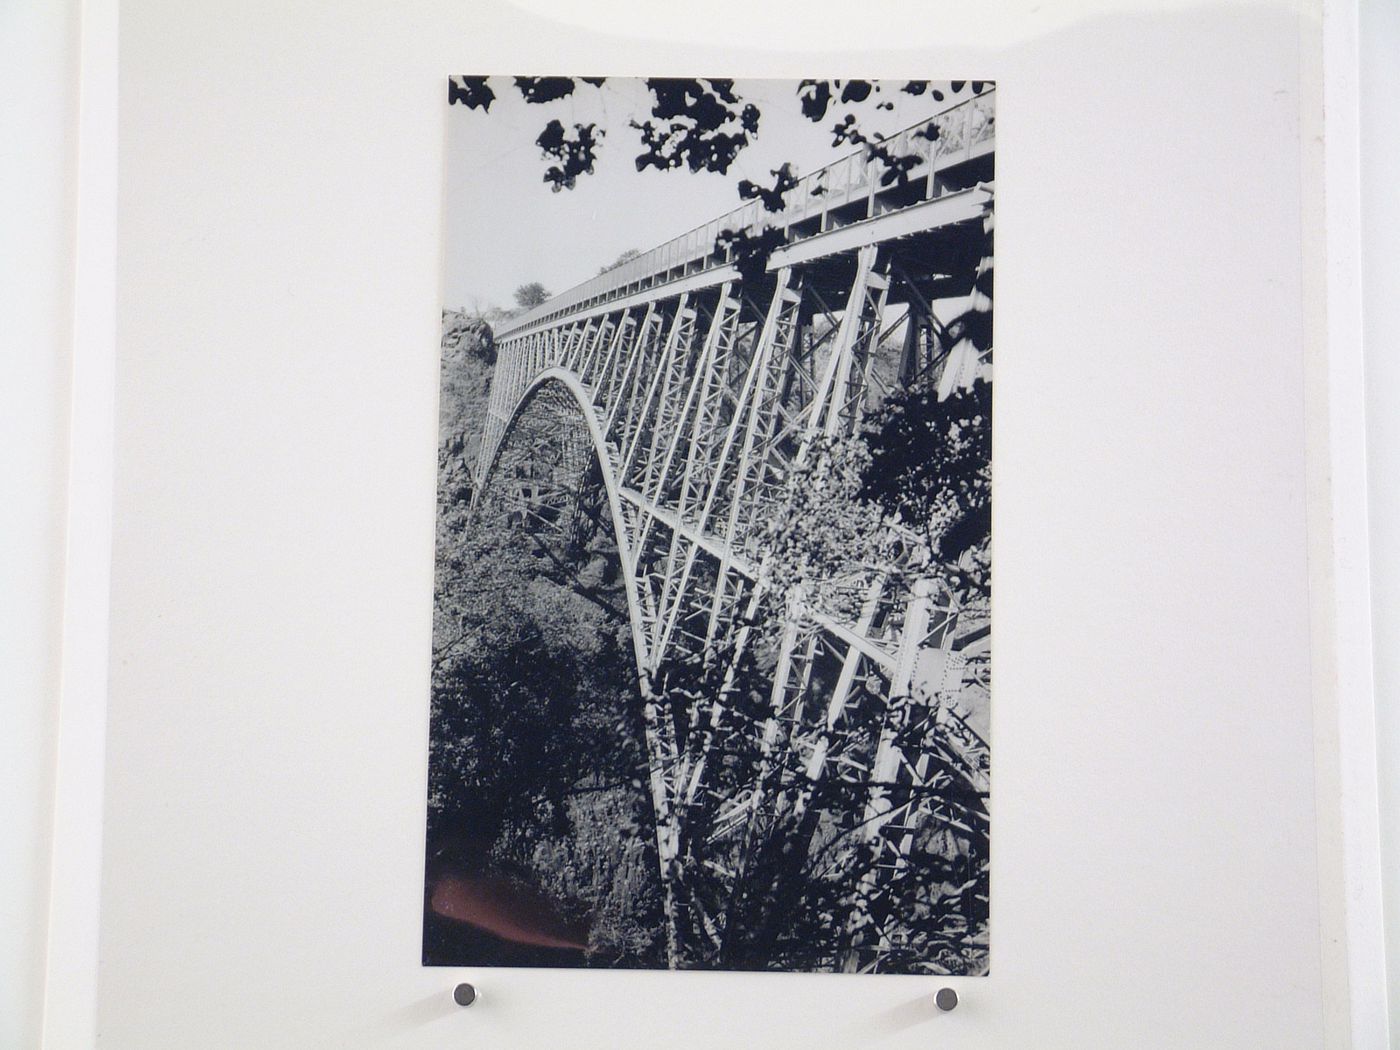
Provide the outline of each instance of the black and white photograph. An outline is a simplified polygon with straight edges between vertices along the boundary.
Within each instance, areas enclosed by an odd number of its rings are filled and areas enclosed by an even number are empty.
[[[426,966],[515,966],[977,975],[989,972],[993,249],[996,86],[988,81],[451,76],[446,85],[441,377],[422,957]]]

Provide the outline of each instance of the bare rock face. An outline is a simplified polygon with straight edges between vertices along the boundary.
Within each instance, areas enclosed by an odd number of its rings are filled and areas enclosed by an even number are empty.
[[[477,315],[459,311],[444,310],[442,320],[442,349],[444,365],[450,360],[466,356],[476,357],[490,367],[495,364],[496,353],[492,329],[485,319]]]
[[[439,470],[439,503],[451,521],[463,512],[471,497],[472,474],[475,467],[486,417],[491,380],[497,355],[491,326],[482,316],[461,311],[444,310],[442,317]]]

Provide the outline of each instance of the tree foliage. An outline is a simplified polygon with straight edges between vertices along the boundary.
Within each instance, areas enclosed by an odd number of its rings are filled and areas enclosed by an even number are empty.
[[[429,948],[450,962],[453,946],[466,942],[502,961],[540,965],[656,965],[663,960],[653,826],[630,636],[617,568],[605,531],[579,551],[547,550],[539,537],[499,520],[472,521],[461,503],[447,493],[439,514],[429,772],[429,880],[432,885],[499,885],[497,906],[530,912],[511,924],[583,939],[586,954],[532,946],[529,936],[501,939],[468,924],[437,921],[429,930]]]
[[[517,306],[523,309],[529,309],[541,305],[550,298],[552,293],[546,289],[542,283],[536,281],[527,283],[518,287],[513,294]]]
[[[955,582],[969,597],[989,594],[989,543],[991,515],[991,385],[980,381],[941,400],[931,389],[898,390],[868,421],[864,439],[870,458],[859,494],[897,521],[920,533],[945,578]]]
[[[574,188],[579,175],[592,173],[598,144],[604,133],[593,124],[574,124],[572,134],[566,133],[562,124],[556,119],[549,122],[536,141],[543,155],[556,161],[546,169],[544,179],[554,192]]]
[[[745,179],[739,181],[738,188],[739,196],[743,199],[759,199],[767,212],[780,212],[785,204],[785,194],[796,187],[798,181],[791,163],[785,163],[769,173],[775,177],[772,187],[764,187]]]
[[[724,174],[759,129],[760,112],[756,106],[745,102],[733,91],[733,80],[689,78],[649,78],[646,83],[655,101],[651,111],[652,120],[629,122],[638,131],[644,150],[634,160],[638,172],[650,167],[662,170],[685,167],[692,172],[709,171]]]
[[[645,83],[652,100],[648,119],[628,121],[642,149],[633,157],[636,170],[728,173],[737,158],[759,136],[762,118],[761,108],[739,95],[731,78],[647,78]],[[879,138],[862,129],[862,111],[894,108],[882,94],[887,88],[884,82],[854,79],[808,80],[799,81],[795,94],[800,114],[816,124],[840,113],[830,126],[833,147],[863,145],[869,158],[880,163],[885,186],[905,180],[916,159],[895,154]],[[579,177],[593,172],[604,134],[594,125],[574,124],[570,133],[559,120],[551,120],[535,140],[548,164],[542,179],[555,191],[575,188]],[[528,104],[543,104],[574,95],[578,82],[598,88],[605,78],[515,77],[512,85]],[[741,199],[760,198],[769,212],[782,211],[785,194],[796,186],[796,170],[787,162],[774,171],[775,185],[763,188],[749,180],[740,180],[736,188]],[[487,112],[497,96],[486,77],[449,77],[449,103]],[[898,89],[901,93],[944,101],[945,94],[927,81],[911,80]],[[949,85],[954,93],[963,91],[968,82],[956,81]],[[980,94],[988,85],[974,81],[970,91]]]
[[[809,447],[807,457],[795,466],[772,513],[766,516],[759,536],[771,585],[778,593],[801,592],[807,601],[816,601],[828,611],[854,618],[861,596],[874,573],[888,572],[894,560],[896,542],[887,522],[888,509],[863,496],[872,478],[873,459],[865,442],[859,439],[816,437]]]

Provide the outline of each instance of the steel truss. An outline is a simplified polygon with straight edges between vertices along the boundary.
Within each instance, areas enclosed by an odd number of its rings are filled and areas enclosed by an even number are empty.
[[[946,392],[977,367],[935,314],[936,299],[971,287],[968,246],[982,231],[982,219],[927,210],[932,225],[911,231],[908,215],[869,219],[860,238],[845,230],[826,255],[807,240],[801,263],[776,262],[765,280],[745,287],[726,266],[713,284],[694,277],[501,337],[475,491],[517,520],[570,542],[590,483],[604,487],[623,567],[645,710],[658,843],[671,926],[712,947],[732,935],[720,906],[682,894],[678,872],[687,855],[685,814],[704,803],[719,811],[704,847],[721,885],[740,895],[750,847],[775,805],[790,821],[810,820],[814,795],[828,779],[862,786],[864,801],[833,864],[862,862],[848,902],[845,938],[834,965],[850,970],[885,969],[901,950],[898,916],[889,909],[919,835],[960,835],[987,795],[988,746],[967,715],[987,698],[988,609],[958,605],[948,585],[911,564],[876,573],[859,567],[824,588],[775,594],[765,572],[764,526],[780,505],[792,472],[825,440],[855,433],[865,411],[901,384]],[[783,614],[754,782],[720,797],[712,781],[711,744],[726,732],[728,690],[680,701],[666,689],[669,666],[742,660],[764,607]],[[684,964],[687,948],[672,940],[672,963]]]

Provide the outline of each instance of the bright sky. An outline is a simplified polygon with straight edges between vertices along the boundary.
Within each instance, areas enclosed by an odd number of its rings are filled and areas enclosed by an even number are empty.
[[[609,78],[600,89],[579,81],[573,96],[542,105],[525,104],[509,77],[492,77],[489,83],[497,95],[488,113],[459,104],[447,106],[446,189],[446,253],[444,307],[475,309],[514,306],[513,290],[535,280],[556,294],[591,277],[627,249],[646,250],[741,205],[736,183],[744,177],[765,186],[773,184],[771,170],[788,161],[803,175],[852,151],[849,146],[833,149],[830,127],[847,111],[834,101],[823,119],[815,124],[801,115],[795,81],[765,80],[735,81],[735,93],[761,110],[759,133],[724,175],[682,169],[636,172],[634,159],[643,149],[628,120],[649,120],[652,97],[639,78]],[[580,176],[576,188],[555,193],[542,180],[547,164],[534,140],[550,119],[557,119],[571,132],[573,123],[594,123],[605,132],[593,174]],[[888,134],[918,122],[957,100],[944,82],[933,84],[947,96],[943,102],[902,92],[903,81],[882,81],[881,90],[855,110],[866,134]],[[893,111],[877,111],[879,100],[895,103]]]

